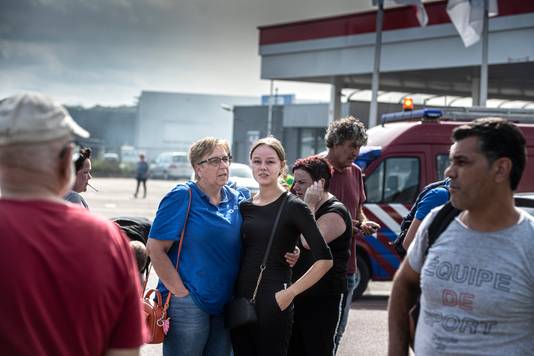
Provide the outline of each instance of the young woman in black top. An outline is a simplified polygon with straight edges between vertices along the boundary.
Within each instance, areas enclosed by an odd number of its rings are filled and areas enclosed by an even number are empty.
[[[283,200],[287,199],[280,218],[279,224],[267,262],[267,266],[256,297],[256,308],[259,321],[253,326],[236,327],[231,333],[235,356],[248,355],[286,355],[290,337],[293,315],[292,303],[294,298],[316,283],[333,266],[331,254],[316,224],[311,211],[304,202],[286,191],[278,181],[285,165],[285,154],[281,143],[271,136],[257,141],[251,150],[250,157],[254,178],[259,182],[260,191],[253,198],[240,204],[240,209],[243,219],[242,232],[243,246],[243,256],[236,288],[236,296],[251,298],[257,281],[260,266],[273,226],[276,214]],[[316,260],[302,277],[291,284],[291,270],[285,261],[284,254],[293,249],[302,234]]]
[[[352,223],[350,214],[343,204],[328,192],[329,183],[332,173],[332,167],[325,158],[314,156],[296,161],[293,167],[294,183],[292,190],[300,198],[306,202],[315,215],[318,226],[333,255],[333,268],[314,286],[294,299],[294,321],[288,356],[326,356],[335,354],[335,344],[334,339],[341,315],[343,295],[346,291],[346,269],[352,232]],[[304,239],[301,243],[301,257],[293,269],[293,280],[300,278],[315,261],[307,243]]]

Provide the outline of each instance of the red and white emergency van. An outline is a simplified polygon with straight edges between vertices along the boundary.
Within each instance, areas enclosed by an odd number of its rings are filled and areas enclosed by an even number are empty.
[[[401,259],[390,242],[394,241],[400,231],[401,220],[409,211],[419,192],[428,184],[443,178],[445,169],[448,165],[448,159],[452,130],[456,127],[475,118],[493,116],[503,117],[516,122],[526,137],[528,148],[528,162],[517,192],[534,192],[534,112],[525,110],[493,110],[472,108],[451,110],[427,109],[382,115],[382,124],[368,130],[368,144],[362,148],[356,163],[363,169],[367,199],[363,210],[368,218],[379,223],[382,228],[372,236],[366,236],[357,240],[357,259],[362,281],[355,292],[356,299],[367,289],[368,280],[383,281],[391,280],[400,263]]]

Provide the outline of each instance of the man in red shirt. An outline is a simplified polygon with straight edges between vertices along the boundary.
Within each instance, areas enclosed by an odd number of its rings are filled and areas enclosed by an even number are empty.
[[[361,146],[366,144],[367,140],[366,130],[363,124],[352,116],[331,122],[327,129],[325,140],[328,151],[326,158],[335,169],[330,182],[329,192],[344,204],[352,216],[354,230],[350,250],[351,256],[348,261],[347,268],[347,291],[342,299],[343,311],[335,340],[337,349],[346,326],[354,290],[357,286],[359,281],[356,264],[356,238],[362,234],[372,234],[379,228],[378,224],[367,219],[362,208],[366,198],[364,188],[361,169],[353,161],[358,157]]]
[[[126,239],[113,223],[93,216],[83,208],[63,201],[63,197],[72,184],[72,134],[88,138],[88,132],[77,125],[65,109],[43,96],[36,94],[21,94],[0,101],[0,187],[2,194],[0,201],[0,279],[3,291],[0,295],[2,321],[0,325],[0,347],[4,355],[137,355],[143,342],[143,327],[139,282],[132,252]]]

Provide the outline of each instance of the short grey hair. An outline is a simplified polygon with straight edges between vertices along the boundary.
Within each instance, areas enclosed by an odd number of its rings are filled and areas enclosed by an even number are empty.
[[[350,141],[359,146],[364,146],[367,142],[367,138],[366,129],[363,123],[358,119],[352,116],[343,118],[334,121],[328,126],[325,137],[325,143],[328,148],[331,148],[335,145],[343,144],[346,141]]]
[[[195,166],[201,161],[203,157],[210,154],[214,151],[216,147],[221,147],[225,150],[226,154],[230,155],[230,148],[229,143],[225,139],[221,139],[213,137],[205,137],[196,141],[190,146],[188,154],[191,166],[193,167],[195,179],[198,180],[199,178],[196,172]]]
[[[216,147],[221,146],[225,150],[227,154],[230,154],[230,148],[228,142],[224,139],[220,139],[212,137],[205,137],[196,141],[190,146],[188,154],[191,166],[194,168],[198,162],[200,162],[204,156],[210,154],[214,151]]]
[[[19,144],[14,144],[0,147],[0,169],[17,169],[27,171],[40,172],[44,174],[56,172],[59,164],[59,157],[66,144],[70,142],[70,138],[63,138],[42,143],[30,144],[25,143]]]
[[[70,145],[71,137],[66,137],[55,140],[41,143],[29,144],[25,143],[8,145],[0,147],[0,179],[3,185],[8,181],[17,185],[33,183],[32,179],[39,176],[43,177],[40,184],[59,183],[59,171],[61,159]],[[74,180],[74,165],[70,164],[71,173],[69,179],[64,189],[70,188]]]

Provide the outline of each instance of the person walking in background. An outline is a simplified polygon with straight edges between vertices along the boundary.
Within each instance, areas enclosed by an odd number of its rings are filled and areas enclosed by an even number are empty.
[[[335,196],[348,210],[353,220],[354,233],[351,241],[350,256],[347,266],[347,291],[344,295],[343,302],[343,312],[341,321],[336,334],[336,350],[339,345],[346,326],[352,300],[353,293],[359,282],[356,260],[356,240],[362,233],[366,235],[375,233],[380,226],[376,223],[367,219],[363,212],[363,204],[366,200],[361,169],[353,161],[358,157],[361,146],[366,144],[367,136],[364,124],[354,117],[347,117],[332,122],[327,129],[325,140],[328,151],[325,157],[334,169],[330,184],[329,192]]]
[[[279,223],[276,228],[272,244],[257,292],[255,303],[258,320],[254,325],[239,326],[231,330],[232,344],[236,356],[247,355],[281,356],[286,355],[290,339],[293,315],[293,299],[319,281],[332,266],[332,256],[318,228],[311,211],[304,202],[286,190],[281,184],[279,179],[285,166],[285,152],[280,142],[272,136],[256,141],[250,152],[250,161],[254,178],[259,183],[259,192],[252,198],[241,203],[239,208],[243,217],[243,223],[241,230],[244,251],[236,287],[236,297],[252,298],[257,285],[263,257],[267,249],[279,209],[284,208],[280,213]],[[316,259],[302,277],[291,284],[291,269],[284,261],[284,255],[293,249],[302,234]]]
[[[143,186],[143,198],[146,198],[147,193],[146,182],[148,178],[149,174],[149,166],[147,162],[145,160],[145,155],[140,153],[139,157],[139,161],[137,162],[136,169],[136,177],[137,183],[136,190],[134,194],[134,198],[137,198],[139,190],[140,185],[142,184]]]
[[[92,153],[90,148],[80,148],[78,156],[74,163],[75,174],[75,178],[74,183],[71,190],[64,197],[65,200],[76,204],[80,204],[87,209],[90,209],[84,197],[80,193],[87,191],[87,186],[89,185],[89,181],[92,177],[90,171],[91,173],[91,162],[90,158]]]
[[[247,189],[228,187],[229,167],[232,159],[228,143],[224,140],[211,137],[206,137],[193,143],[189,150],[189,159],[195,173],[195,181],[191,181],[175,186],[161,201],[149,235],[147,250],[153,266],[159,277],[158,288],[164,298],[171,292],[170,306],[168,312],[170,319],[170,328],[163,344],[163,355],[170,356],[184,355],[189,356],[213,355],[228,356],[232,352],[229,331],[224,327],[223,307],[232,297],[241,257],[241,243],[240,235],[242,219],[238,204],[251,196]],[[186,227],[180,258],[179,271],[175,269],[177,254],[177,242],[185,225]],[[190,191],[192,195],[192,201],[188,221],[185,221]],[[286,256],[290,261],[292,253]]]
[[[440,235],[432,237],[433,243],[429,246],[429,230],[435,218],[441,217],[441,209],[434,209],[422,222],[395,277],[388,307],[389,331],[389,355],[409,355],[409,310],[416,302],[420,291],[420,309],[415,338],[414,351],[416,355],[532,355],[534,351],[534,219],[525,212],[515,207],[513,193],[520,181],[526,162],[525,138],[515,125],[503,119],[490,118],[476,120],[453,130],[453,144],[450,150],[450,164],[444,173],[450,180],[449,190],[451,203],[457,214],[442,231]],[[450,220],[436,220],[441,226]],[[443,211],[448,212],[450,207],[446,205]]]
[[[293,166],[294,182],[292,191],[307,204],[314,214],[319,228],[333,255],[333,268],[314,286],[295,298],[294,321],[288,355],[293,356],[330,356],[335,354],[335,334],[341,318],[343,295],[347,291],[346,272],[350,243],[352,236],[352,221],[349,212],[333,195],[328,192],[332,171],[332,167],[325,158],[313,156],[303,159],[297,160]],[[305,241],[302,241],[301,256],[293,270],[293,281],[298,280],[309,268],[316,261]]]
[[[56,356],[85,355],[89,356],[138,355],[143,339],[144,326],[140,298],[140,285],[133,255],[126,239],[115,224],[87,213],[82,209],[66,203],[62,198],[72,185],[72,162],[73,146],[71,142],[73,134],[88,138],[89,133],[77,125],[65,109],[46,97],[38,94],[20,94],[0,101],[0,186],[2,190],[0,201],[0,232],[2,247],[0,251],[0,278],[4,292],[0,294],[0,303],[3,307],[0,328],[0,342],[2,355],[50,355]]]

